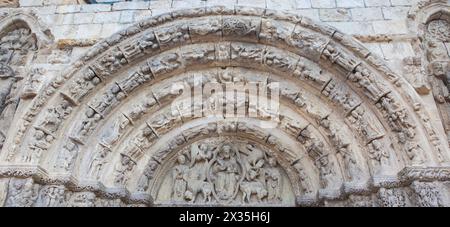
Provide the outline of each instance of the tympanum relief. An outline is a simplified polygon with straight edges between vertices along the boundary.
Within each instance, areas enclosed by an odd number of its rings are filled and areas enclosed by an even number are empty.
[[[194,143],[175,154],[168,172],[158,194],[158,200],[159,204],[204,205],[288,205],[294,202],[290,180],[273,155],[264,148],[251,142],[238,140],[217,138],[204,140]]]

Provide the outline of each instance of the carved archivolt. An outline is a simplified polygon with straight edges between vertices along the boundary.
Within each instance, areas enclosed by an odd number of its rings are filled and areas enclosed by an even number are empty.
[[[313,205],[348,198],[350,204],[376,203],[389,206],[410,204],[399,188],[421,179],[418,175],[428,173],[426,166],[436,167],[440,172],[428,177],[433,181],[448,180],[449,147],[434,128],[419,96],[404,79],[396,75],[359,43],[330,27],[317,24],[301,16],[253,8],[236,8],[215,7],[177,11],[140,22],[100,42],[37,95],[18,121],[0,154],[2,176],[25,178],[20,180],[10,179],[16,187],[10,194],[27,193],[28,200],[21,201],[8,198],[6,205],[28,205],[29,199],[43,206],[147,205],[190,204],[251,205]],[[263,92],[275,92],[275,82],[280,86],[280,115],[275,119],[270,117],[270,111],[260,106],[251,106],[246,98],[233,100],[210,93],[203,87],[213,82],[221,89],[227,85],[248,85],[257,81]],[[267,114],[258,117],[242,116],[210,115],[210,108],[234,101],[236,109],[242,105],[246,113],[262,112]],[[173,89],[174,84],[186,84],[195,91],[190,97],[198,100],[193,104],[177,103],[188,91]],[[432,190],[418,184],[417,191]],[[42,185],[41,190],[35,189],[34,185]],[[199,115],[192,115],[192,111],[198,111]],[[34,86],[32,78],[28,87]]]

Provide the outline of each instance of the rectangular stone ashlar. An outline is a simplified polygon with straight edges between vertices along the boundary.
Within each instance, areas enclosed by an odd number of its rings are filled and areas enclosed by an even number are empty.
[[[222,36],[222,17],[220,16],[213,16],[211,17],[207,17],[189,21],[189,32],[192,42],[194,43],[202,41],[215,40],[220,40]]]
[[[236,40],[236,39],[244,41],[249,40],[249,41],[258,40],[260,31],[261,18],[249,17],[223,16],[222,21],[222,32],[224,40]]]

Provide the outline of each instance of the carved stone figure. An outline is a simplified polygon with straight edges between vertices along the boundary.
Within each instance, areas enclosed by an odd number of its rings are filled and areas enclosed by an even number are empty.
[[[100,176],[105,164],[106,164],[106,159],[111,151],[111,149],[105,146],[101,145],[99,145],[99,148],[97,152],[90,163],[88,171],[88,176],[89,176],[95,179],[98,179]]]
[[[49,109],[43,121],[40,123],[41,127],[42,127],[48,130],[53,133],[57,131],[58,130],[61,123],[71,112],[72,111],[72,107],[70,103],[66,100],[62,100],[61,104],[55,108]]]
[[[0,130],[0,149],[2,148],[4,140],[5,140],[7,135],[9,126],[18,104],[15,100],[14,94],[15,84],[17,80],[14,73],[12,68],[5,64],[0,63],[0,123],[3,127]]]
[[[243,197],[242,201],[245,203],[246,202],[250,203],[251,201],[251,195],[255,193],[258,202],[261,203],[263,198],[267,196],[268,194],[267,190],[261,182],[257,181],[250,182],[246,181],[242,181],[239,186],[241,191],[242,191]]]
[[[173,187],[172,198],[176,201],[183,201],[185,198],[185,196],[193,196],[192,194],[190,195],[186,194],[187,188],[187,175],[188,167],[186,164],[186,159],[184,155],[180,155],[177,160],[177,164],[173,169],[173,171],[172,175],[174,181],[173,183]],[[194,200],[194,197],[190,199]]]
[[[357,161],[354,153],[350,149],[350,143],[348,140],[348,138],[343,135],[340,130],[332,126],[329,119],[323,119],[320,121],[320,125],[325,128],[328,132],[328,136],[336,149],[336,153],[340,154],[343,160],[347,175],[352,181],[355,181],[362,177],[362,170]]]
[[[18,25],[9,30],[4,31],[0,38],[0,125],[2,126],[0,130],[0,149],[2,148],[9,128],[12,122],[20,100],[19,95],[19,90],[18,81],[23,77],[16,75],[15,70],[18,67],[23,66],[28,63],[29,53],[31,53],[37,49],[37,45],[36,38],[29,28]]]
[[[310,178],[307,174],[304,167],[300,161],[301,160],[299,160],[295,162],[293,166],[294,168],[297,172],[299,177],[299,181],[301,185],[303,192],[305,195],[312,194],[313,192],[313,186]]]
[[[77,137],[84,137],[88,135],[95,127],[97,123],[102,119],[101,115],[94,110],[90,108],[88,108],[85,113],[86,118],[82,121],[80,129]]]
[[[58,156],[57,161],[54,168],[67,171],[71,170],[74,164],[74,162],[78,154],[79,146],[75,141],[69,140],[63,147],[62,151],[61,152]]]
[[[5,204],[6,207],[31,207],[35,202],[38,195],[39,185],[35,184],[31,178],[24,179],[12,178],[9,183],[8,195]]]
[[[214,187],[216,189],[218,197],[223,200],[227,200],[231,199],[235,196],[238,185],[239,180],[242,167],[238,164],[238,160],[236,152],[230,145],[226,144],[221,147],[219,152],[217,153],[217,157],[216,161],[212,165],[212,175]]]
[[[50,135],[42,130],[38,129],[35,129],[33,140],[31,142],[29,146],[29,151],[25,153],[22,157],[22,161],[28,163],[37,163],[43,152],[44,152],[49,148],[51,144],[50,143],[54,140],[54,136]]]
[[[380,172],[385,170],[385,168],[389,166],[390,160],[389,162],[390,156],[387,150],[383,146],[382,142],[379,140],[375,140],[368,144],[368,155],[371,161],[373,166],[375,166],[375,172]]]
[[[126,184],[128,179],[127,173],[131,171],[134,167],[136,164],[129,156],[122,154],[121,155],[121,161],[118,163],[117,164],[114,169],[115,172],[114,183],[121,186]]]
[[[25,81],[24,87],[22,92],[21,97],[25,99],[27,98],[31,98],[37,95],[38,91],[40,88],[42,77],[46,71],[42,68],[35,68],[30,71]]]
[[[320,173],[320,177],[321,183],[323,188],[328,188],[333,189],[340,186],[336,184],[338,183],[338,177],[334,171],[334,166],[333,162],[330,161],[328,156],[324,154],[324,156],[319,158],[317,161],[317,165],[319,169]]]
[[[148,189],[150,181],[151,180],[153,179],[153,175],[156,169],[159,165],[159,163],[152,159],[153,160],[150,160],[144,170],[143,176],[140,178],[137,187],[137,191],[141,192],[145,192]]]
[[[265,170],[265,175],[267,187],[267,192],[268,201],[271,202],[280,202],[282,199],[281,195],[282,179],[281,173],[277,167],[277,163],[275,158],[271,157],[268,160],[269,167]]]
[[[92,192],[74,192],[70,195],[67,203],[69,207],[94,207],[95,205],[95,199],[96,197],[94,193]]]
[[[65,190],[64,186],[58,185],[47,185],[42,187],[41,188],[35,206],[40,207],[58,207],[65,206]]]

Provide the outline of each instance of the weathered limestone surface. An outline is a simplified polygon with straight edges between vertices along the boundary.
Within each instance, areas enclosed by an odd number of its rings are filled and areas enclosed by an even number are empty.
[[[401,0],[162,0],[140,1],[104,0],[88,1],[64,0],[0,1],[0,206],[330,206],[450,206],[450,3],[446,0],[405,1]],[[278,104],[277,109],[254,101],[265,93]]]

